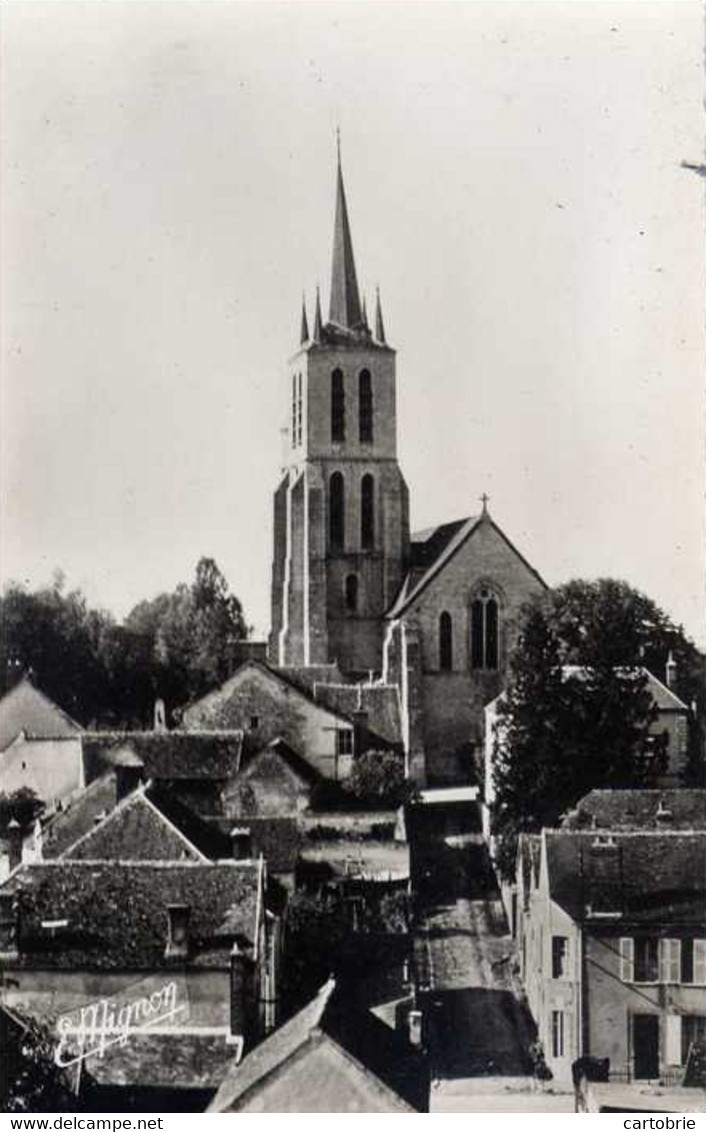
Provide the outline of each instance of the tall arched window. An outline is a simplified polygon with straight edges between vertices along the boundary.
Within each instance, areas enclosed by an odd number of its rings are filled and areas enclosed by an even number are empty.
[[[345,584],[345,599],[346,609],[350,612],[356,612],[358,607],[359,581],[358,576],[354,574],[346,575]]]
[[[476,669],[494,670],[498,668],[499,648],[499,631],[498,604],[496,598],[484,588],[473,601],[471,607],[471,668]]]
[[[335,472],[330,476],[329,487],[329,536],[331,548],[343,549],[345,538],[345,492],[343,475],[339,472]]]
[[[375,490],[374,479],[371,474],[366,474],[362,477],[361,486],[361,545],[363,549],[373,549],[375,542],[375,503],[374,494]]]
[[[335,369],[331,376],[331,439],[335,444],[345,441],[345,397],[343,372],[339,369]]]
[[[366,368],[359,373],[359,439],[361,443],[373,443],[373,403],[371,373]]]
[[[439,666],[441,671],[451,671],[453,668],[453,628],[451,615],[447,611],[443,611],[440,615],[439,620]]]

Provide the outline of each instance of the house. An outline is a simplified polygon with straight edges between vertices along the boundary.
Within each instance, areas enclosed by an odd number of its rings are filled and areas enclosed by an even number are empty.
[[[629,671],[644,678],[656,715],[649,727],[649,742],[655,746],[655,754],[666,760],[666,765],[655,774],[653,785],[670,789],[681,785],[686,767],[687,758],[689,709],[676,695],[672,689],[662,682],[646,668],[642,667]],[[505,698],[504,691],[485,706],[484,745],[484,803],[483,810],[484,832],[489,839],[491,831],[490,812],[496,796],[493,774],[493,766],[495,747],[502,725],[499,709]],[[561,669],[565,680],[580,680],[586,677],[586,669],[579,666],[566,665]]]
[[[30,676],[26,675],[0,699],[0,753],[6,750],[22,731],[37,738],[50,739],[69,738],[82,732],[82,727],[38,688],[37,688]]]
[[[680,1078],[692,1042],[703,1037],[706,1024],[706,831],[689,829],[599,830],[544,830],[539,839],[521,839],[518,874],[518,938],[522,977],[549,1068],[560,1083],[570,1081],[572,1063],[582,1057],[609,1058],[611,1080],[661,1080],[668,1084]]]
[[[49,812],[66,807],[94,781],[112,770],[124,778],[149,778],[177,783],[181,792],[197,808],[212,810],[223,786],[239,771],[243,737],[241,732],[192,732],[170,731],[106,732],[86,731],[79,735],[56,738],[19,734],[0,758],[0,789],[8,794],[22,787],[31,788],[46,804]]]
[[[246,1048],[274,1024],[280,923],[265,907],[266,873],[263,861],[107,860],[64,858],[18,867],[0,887],[0,959],[6,980],[5,1001],[37,1019],[70,1014],[107,999],[118,1009],[174,983],[178,1016],[172,1024],[185,1032],[244,1043]]]
[[[303,758],[282,738],[277,737],[244,759],[240,774],[228,785],[223,796],[223,805],[229,816],[236,819],[296,816],[307,810],[311,805],[312,791],[322,778],[308,761]]]
[[[212,1113],[260,1112],[343,1113],[376,1112],[404,1113],[428,1111],[428,1071],[423,1056],[409,1042],[378,1019],[368,1010],[339,996],[334,981],[329,981],[311,1002],[227,1073],[208,1111]]]
[[[402,749],[402,728],[396,689],[365,685],[347,686],[316,678],[323,666],[317,669],[308,677],[305,669],[300,674],[251,661],[241,666],[227,682],[187,708],[183,714],[183,726],[191,731],[240,728],[244,731],[246,748],[258,750],[279,740],[303,756],[308,764],[323,778],[338,781],[348,776],[355,754],[370,749]]]

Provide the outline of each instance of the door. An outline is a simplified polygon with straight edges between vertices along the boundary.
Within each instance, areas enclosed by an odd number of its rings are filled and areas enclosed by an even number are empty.
[[[636,1080],[655,1079],[659,1077],[659,1014],[635,1014],[633,1020],[634,1077]]]

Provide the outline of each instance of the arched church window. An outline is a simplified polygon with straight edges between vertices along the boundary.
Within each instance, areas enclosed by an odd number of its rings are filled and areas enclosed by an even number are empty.
[[[373,402],[371,374],[366,368],[359,373],[359,439],[361,443],[373,443]]]
[[[332,548],[340,549],[344,547],[345,533],[345,492],[343,474],[335,471],[330,477],[329,486],[329,534],[330,544]]]
[[[358,607],[359,583],[358,575],[350,574],[345,578],[345,599],[346,609],[350,612],[356,612]]]
[[[339,443],[345,441],[345,397],[343,372],[339,369],[335,369],[331,376],[331,439],[333,443]]]
[[[453,627],[451,615],[447,611],[443,611],[440,615],[439,620],[439,668],[443,671],[451,671],[453,668]]]
[[[374,479],[371,474],[366,474],[362,477],[361,486],[361,545],[363,549],[373,549],[375,541],[375,520]]]
[[[471,605],[471,668],[479,670],[497,670],[499,661],[499,620],[498,601],[488,589],[482,589]]]

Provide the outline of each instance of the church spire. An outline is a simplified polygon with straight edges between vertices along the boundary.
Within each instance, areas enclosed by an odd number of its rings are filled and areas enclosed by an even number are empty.
[[[340,135],[337,135],[338,158],[337,163],[337,183],[329,317],[330,321],[350,330],[360,327],[362,321],[361,308],[342,172],[340,148]]]
[[[314,342],[319,343],[321,342],[322,334],[322,320],[319,288],[317,285],[313,334],[312,338]]]
[[[305,295],[302,295],[302,302],[301,324],[300,339],[300,344],[303,345],[309,340],[309,332],[307,316]]]
[[[376,295],[375,329],[375,337],[378,342],[382,344],[386,344],[385,332],[381,306],[379,288],[376,288]]]

